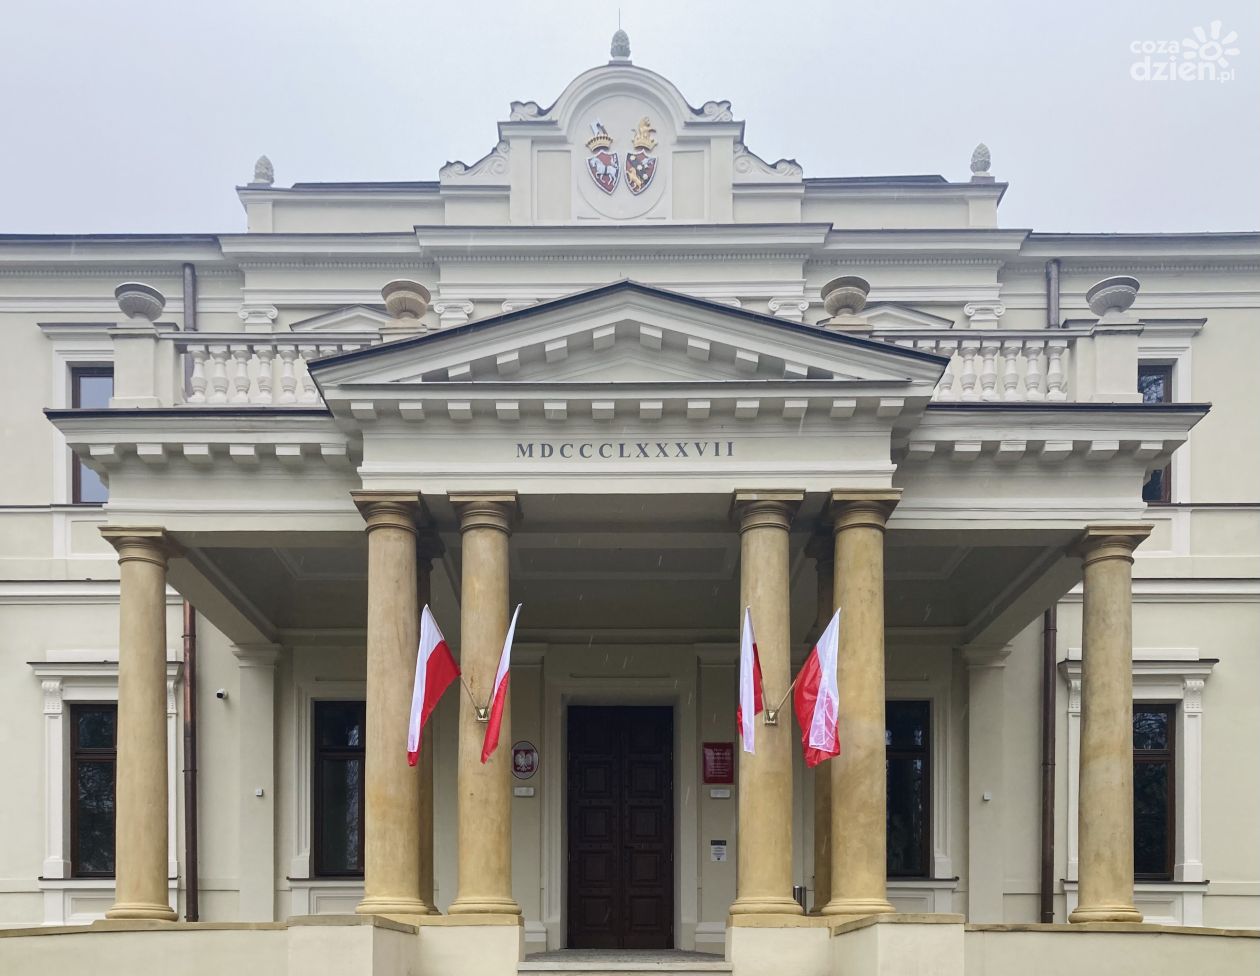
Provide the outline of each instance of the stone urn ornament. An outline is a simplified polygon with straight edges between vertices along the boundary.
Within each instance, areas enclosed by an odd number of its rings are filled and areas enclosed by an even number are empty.
[[[121,311],[130,319],[142,319],[154,323],[165,307],[165,298],[161,292],[151,286],[137,282],[125,282],[116,287],[114,293]]]
[[[1113,276],[1099,281],[1087,290],[1085,297],[1090,309],[1103,324],[1135,322],[1136,318],[1128,313],[1135,301],[1141,284],[1136,278],[1128,276]]]
[[[870,330],[869,322],[859,314],[865,306],[870,290],[870,284],[866,279],[853,275],[835,277],[822,286],[821,293],[824,307],[830,317],[822,323],[827,328],[853,330]]]
[[[425,329],[420,320],[428,310],[431,297],[430,291],[420,283],[405,279],[398,279],[389,282],[382,288],[381,292],[387,312],[393,321],[382,327],[382,333],[388,337],[395,338],[422,333]]]

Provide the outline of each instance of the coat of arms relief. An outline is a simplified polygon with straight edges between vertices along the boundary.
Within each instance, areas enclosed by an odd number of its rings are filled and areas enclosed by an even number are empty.
[[[631,150],[626,156],[625,182],[631,193],[636,196],[644,192],[651,183],[657,169],[658,160],[654,152],[657,146],[656,133],[649,118],[644,115],[631,133]],[[588,150],[587,169],[595,185],[606,194],[612,195],[619,184],[622,172],[620,154],[613,150],[614,139],[600,120],[596,119],[590,125],[592,136],[585,144]]]

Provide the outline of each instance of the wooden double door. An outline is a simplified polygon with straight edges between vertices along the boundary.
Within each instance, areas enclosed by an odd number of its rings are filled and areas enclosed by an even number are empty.
[[[569,706],[567,731],[568,941],[569,948],[663,949],[674,948],[673,708],[666,706]]]

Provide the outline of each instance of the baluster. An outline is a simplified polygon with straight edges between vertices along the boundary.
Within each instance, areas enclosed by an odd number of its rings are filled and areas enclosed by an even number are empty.
[[[249,374],[249,362],[252,351],[249,344],[233,344],[230,348],[232,357],[234,361],[233,376],[233,382],[234,392],[231,398],[232,403],[247,403],[251,400],[249,395],[251,380]]]
[[[980,341],[967,339],[960,342],[960,350],[962,365],[960,378],[961,386],[961,399],[965,401],[973,401],[980,398],[976,390],[977,376],[975,366],[975,360],[980,348]]]
[[[210,381],[212,391],[209,398],[210,403],[226,403],[228,399],[228,388],[227,361],[229,354],[229,348],[225,345],[214,345],[209,347],[209,354],[212,360],[212,367]]]
[[[281,365],[280,370],[280,391],[277,403],[294,403],[297,399],[296,391],[297,380],[295,368],[295,361],[298,354],[297,347],[290,345],[283,345],[277,350]]]
[[[950,357],[934,394],[934,399],[946,401],[952,401],[956,399],[954,388],[955,384],[955,373],[958,365],[957,352],[959,343],[955,340],[942,340],[937,344],[937,350],[941,355]]]
[[[1000,347],[1000,340],[995,337],[991,337],[981,340],[981,352],[982,362],[980,372],[981,400],[990,401],[999,399],[995,389],[997,374],[996,360]]]
[[[1064,339],[1053,339],[1048,341],[1047,348],[1048,362],[1047,366],[1046,379],[1047,390],[1046,399],[1052,401],[1064,401],[1068,399],[1065,390],[1066,378],[1062,362],[1062,358],[1067,349],[1068,341]]]
[[[206,403],[207,376],[206,369],[207,348],[203,345],[188,346],[185,351],[191,362],[191,370],[189,378],[189,395],[186,402],[199,404]]]
[[[257,402],[264,404],[272,404],[273,371],[275,347],[266,343],[255,345],[255,353],[258,359],[257,384],[258,389]]]
[[[1040,401],[1045,399],[1040,360],[1045,344],[1045,340],[1027,340],[1025,344],[1025,357],[1026,361],[1025,376],[1025,383],[1026,399],[1030,401]]]
[[[300,345],[298,349],[300,359],[298,364],[299,396],[299,401],[305,403],[314,403],[320,401],[307,367],[307,363],[318,356],[318,347],[314,345]]]
[[[1008,340],[1003,342],[1002,349],[1004,361],[1002,380],[1004,388],[1003,399],[1007,401],[1016,401],[1021,399],[1018,389],[1019,381],[1019,357],[1023,347],[1023,340]]]

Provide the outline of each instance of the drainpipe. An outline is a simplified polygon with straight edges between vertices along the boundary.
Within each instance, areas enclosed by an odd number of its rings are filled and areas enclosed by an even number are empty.
[[[1045,611],[1043,619],[1041,721],[1042,758],[1040,867],[1039,920],[1043,923],[1054,922],[1055,793],[1056,711],[1057,685],[1057,604]]]
[[[189,922],[199,921],[198,822],[197,784],[196,665],[196,612],[189,600],[183,600],[183,704],[184,708],[183,729],[184,762],[183,777],[184,798],[185,870],[185,919]]]
[[[1057,329],[1061,327],[1060,316],[1060,259],[1052,259],[1046,263],[1045,273],[1046,279],[1047,311],[1047,321],[1046,325],[1048,329]]]
[[[191,923],[199,920],[197,749],[196,610],[186,598],[182,603],[183,617],[183,766],[184,811],[185,919]],[[183,271],[184,331],[197,331],[197,284],[195,266],[191,263],[184,263]]]

